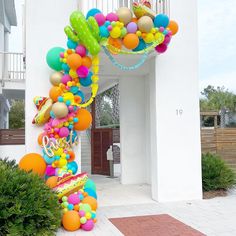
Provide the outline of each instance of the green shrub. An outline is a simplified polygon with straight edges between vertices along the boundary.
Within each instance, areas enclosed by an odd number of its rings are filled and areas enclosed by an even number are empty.
[[[44,236],[53,235],[60,225],[61,217],[61,212],[57,197],[44,183],[42,179],[33,173],[27,173],[19,169],[14,162],[0,159],[0,235],[11,235],[28,236],[37,235]]]
[[[219,190],[226,190],[234,186],[236,177],[234,173],[225,163],[219,156],[209,153],[207,153],[202,155],[202,179],[203,189],[204,191]]]

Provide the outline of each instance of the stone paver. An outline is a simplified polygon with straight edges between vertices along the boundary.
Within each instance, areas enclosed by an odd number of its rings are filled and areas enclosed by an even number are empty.
[[[211,236],[236,236],[236,203],[236,190],[230,191],[229,195],[225,197],[221,197],[208,200],[189,201],[165,203],[156,203],[150,199],[150,188],[146,185],[134,185],[124,186],[119,184],[118,180],[112,180],[99,177],[95,177],[98,193],[100,206],[97,212],[98,217],[98,221],[93,231],[87,232],[80,230],[76,232],[68,232],[62,229],[60,229],[57,235],[62,236],[66,235],[81,236],[85,235],[90,236],[117,236],[124,235],[107,219],[112,218],[149,215],[168,214],[184,223],[205,234]],[[124,200],[128,197],[128,201]]]

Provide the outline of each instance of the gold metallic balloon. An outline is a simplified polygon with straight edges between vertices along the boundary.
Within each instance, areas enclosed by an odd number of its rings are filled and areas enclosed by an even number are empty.
[[[138,21],[138,27],[141,32],[149,33],[152,29],[154,27],[152,19],[148,16],[142,16]]]
[[[120,22],[123,22],[125,25],[129,23],[130,22],[131,22],[132,17],[132,13],[129,8],[125,7],[122,7],[118,9],[117,12],[118,17]]]
[[[61,102],[57,102],[53,104],[52,109],[53,114],[54,112],[55,117],[61,119],[59,118],[63,118],[67,116],[68,114],[68,109],[66,105],[64,105],[66,104]]]
[[[52,85],[57,86],[61,83],[61,78],[62,80],[63,74],[60,72],[57,72],[53,73],[50,77],[50,81]]]

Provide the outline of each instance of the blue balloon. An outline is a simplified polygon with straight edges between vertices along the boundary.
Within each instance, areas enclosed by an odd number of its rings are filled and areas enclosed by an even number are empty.
[[[74,130],[72,134],[72,142],[73,144],[77,136],[77,132]],[[70,139],[70,134],[67,138],[67,141],[71,140]]]
[[[94,182],[90,179],[88,179],[85,184],[84,188],[89,188],[95,191],[96,193],[96,186]]]
[[[85,188],[84,191],[88,193],[88,195],[95,198],[96,199],[97,199],[97,195],[95,191],[93,189],[89,188]]]
[[[67,47],[71,49],[75,49],[76,48],[78,44],[70,39],[68,39],[67,43]]]
[[[68,204],[67,208],[69,209],[67,210],[73,210],[74,206],[73,204]]]
[[[82,78],[80,79],[80,83],[82,86],[87,87],[91,85],[92,83],[92,79],[91,78],[93,74],[92,72],[89,72],[88,76],[86,78]]]
[[[158,27],[162,27],[166,28],[169,24],[169,17],[167,15],[163,14],[159,14],[155,17],[154,22],[154,26],[160,28]]]
[[[112,23],[110,21],[106,21],[104,25],[107,27]]]
[[[140,39],[139,44],[135,49],[132,50],[134,51],[140,51],[146,48],[146,44],[143,39]]]
[[[99,9],[95,8],[91,9],[90,9],[87,14],[86,17],[87,20],[90,16],[94,16],[98,13],[102,13],[101,12]]]
[[[104,25],[99,27],[100,29],[100,36],[104,38],[108,38],[110,34],[106,26]]]
[[[83,103],[85,101],[85,97],[84,93],[80,90],[75,94],[81,97]]]
[[[70,92],[74,94],[76,94],[78,92],[79,88],[76,86],[71,86],[70,88]]]
[[[76,174],[77,170],[78,170],[78,166],[76,162],[74,160],[73,162],[69,162],[67,165],[67,168],[72,171],[72,174]]]
[[[48,155],[44,154],[43,157],[46,163],[50,165],[51,164],[56,160],[55,157],[50,158]]]
[[[70,67],[65,63],[62,64],[62,69],[66,72],[68,73],[70,69]]]

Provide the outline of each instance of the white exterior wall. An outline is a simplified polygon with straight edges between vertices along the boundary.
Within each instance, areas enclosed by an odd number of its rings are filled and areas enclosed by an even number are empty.
[[[154,111],[151,112],[152,148],[152,195],[155,200],[160,201],[170,201],[194,199],[202,199],[201,170],[200,128],[199,109],[198,84],[198,61],[197,38],[197,0],[173,0],[171,3],[171,18],[176,20],[179,24],[180,28],[179,32],[173,39],[168,51],[163,55],[157,57],[153,64],[152,71],[156,70],[156,75],[151,75],[151,95],[153,99],[151,106]],[[177,115],[177,110],[183,110],[182,115]]]
[[[33,99],[36,95],[49,97],[48,93],[51,87],[49,80],[49,76],[53,71],[47,66],[46,57],[47,52],[50,48],[59,46],[62,47],[66,47],[66,36],[64,33],[64,28],[69,22],[69,16],[76,8],[76,0],[66,0],[68,1],[60,0],[44,0],[36,1],[26,0],[26,56],[27,60],[26,75],[26,152],[34,152],[41,153],[41,149],[37,143],[37,137],[42,131],[43,127],[37,127],[31,123],[33,118],[36,113],[36,109],[33,103]],[[80,163],[80,149],[78,146],[75,151],[78,163]]]
[[[0,22],[0,52],[3,52],[4,50],[4,27]],[[2,78],[3,72],[3,55],[0,55],[0,79]],[[1,93],[1,82],[0,84],[0,95]]]
[[[151,60],[150,67],[151,75],[144,77],[123,75],[120,81],[120,99],[121,153],[121,180],[123,184],[144,183],[152,183],[152,198],[158,201],[171,201],[193,199],[198,199],[202,198],[201,179],[200,127],[199,115],[198,90],[197,13],[197,0],[171,0],[171,17],[179,23],[180,31],[173,39],[168,51],[163,55]],[[49,77],[51,70],[47,67],[45,57],[48,49],[55,46],[65,46],[66,38],[62,29],[68,23],[70,14],[76,7],[76,1],[50,0],[34,1],[26,0],[26,41],[27,45],[26,52],[27,63],[26,80],[26,152],[41,152],[37,144],[37,137],[43,128],[37,128],[30,123],[36,112],[32,99],[35,95],[47,96],[50,88]],[[175,112],[179,109],[183,110],[183,115],[177,116]],[[51,12],[56,7],[57,14]],[[39,9],[43,9],[43,19],[42,13]]]
[[[143,77],[122,77],[119,82],[120,94],[120,139],[121,147],[120,145],[121,159],[121,184],[129,184],[146,183],[147,179],[146,172],[147,172],[146,165],[146,155],[145,132],[145,125],[146,121],[145,112],[145,102],[144,95],[145,85],[145,81]]]
[[[25,145],[0,145],[0,158],[9,158],[9,160],[11,160],[15,159],[18,164],[20,160],[25,154]]]

